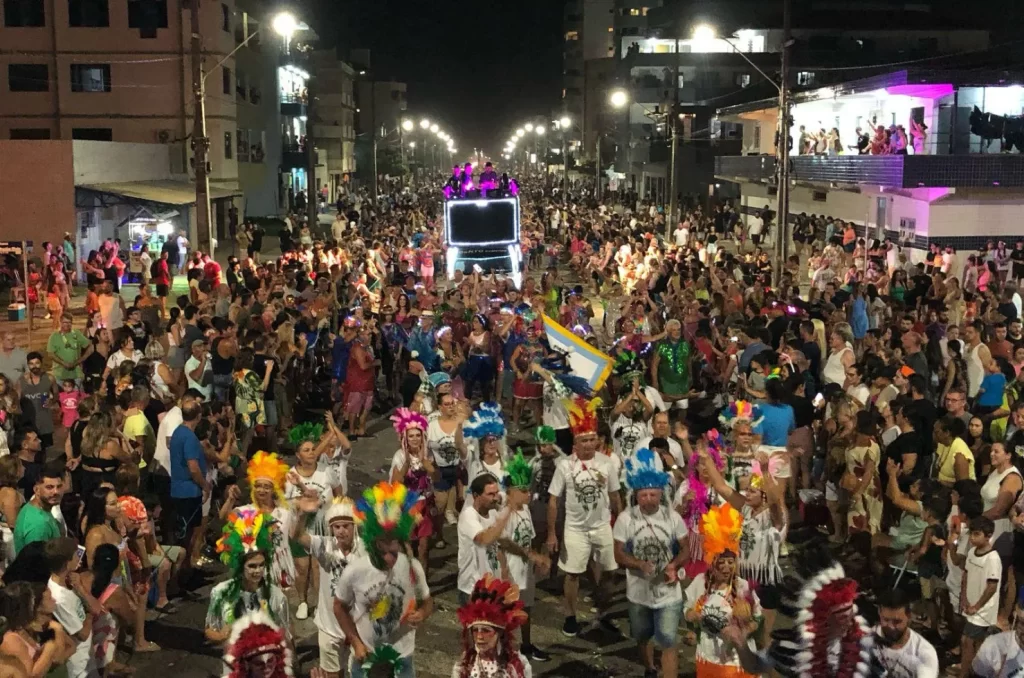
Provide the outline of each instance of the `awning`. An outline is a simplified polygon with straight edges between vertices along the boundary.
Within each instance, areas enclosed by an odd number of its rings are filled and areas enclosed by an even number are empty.
[[[155,181],[123,182],[82,185],[77,185],[76,188],[103,193],[122,196],[128,198],[169,205],[183,205],[194,204],[196,200],[195,186],[192,182],[171,180],[157,180]],[[211,186],[209,191],[211,200],[227,198],[242,194],[241,190],[220,188]]]

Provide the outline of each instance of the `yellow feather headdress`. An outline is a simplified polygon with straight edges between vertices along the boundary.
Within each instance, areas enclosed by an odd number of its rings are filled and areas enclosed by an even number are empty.
[[[712,507],[703,517],[701,525],[701,532],[704,539],[703,548],[705,562],[710,565],[719,556],[727,551],[739,555],[739,543],[742,532],[742,515],[728,503],[720,506]]]
[[[279,458],[277,454],[258,451],[247,464],[247,479],[252,491],[257,480],[268,480],[274,485],[274,492],[279,505],[284,505],[284,497],[285,479],[289,469],[288,465]]]

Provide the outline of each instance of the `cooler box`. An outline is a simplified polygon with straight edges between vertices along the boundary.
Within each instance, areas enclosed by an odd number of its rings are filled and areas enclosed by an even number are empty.
[[[10,304],[7,309],[9,321],[23,321],[26,317],[26,308],[24,304]]]

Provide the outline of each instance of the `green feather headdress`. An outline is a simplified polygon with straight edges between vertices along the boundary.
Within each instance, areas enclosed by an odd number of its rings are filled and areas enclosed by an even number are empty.
[[[390,678],[397,676],[402,664],[402,658],[392,645],[386,645],[377,646],[372,653],[368,654],[362,663],[362,667],[364,674],[371,678],[381,677]]]
[[[404,542],[408,541],[414,528],[421,517],[421,507],[418,502],[419,496],[400,483],[379,482],[375,487],[365,489],[363,495],[356,503],[354,514],[355,521],[364,544],[375,565],[379,567],[379,555],[376,551],[375,541],[383,535]]]
[[[306,422],[293,426],[288,433],[288,440],[293,446],[297,448],[307,441],[317,444],[323,435],[324,427],[322,423]]]
[[[221,538],[217,541],[216,548],[223,563],[235,574],[240,570],[243,558],[249,554],[257,551],[270,555],[274,549],[271,539],[271,517],[252,507],[241,507],[230,514],[224,526]]]
[[[505,465],[505,481],[506,489],[514,488],[519,489],[529,489],[532,484],[533,468],[529,461],[524,458],[521,449],[517,449],[516,453]]]

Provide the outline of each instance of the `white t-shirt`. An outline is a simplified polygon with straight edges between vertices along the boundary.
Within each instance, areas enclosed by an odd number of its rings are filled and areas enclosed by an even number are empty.
[[[416,628],[402,621],[419,603],[431,596],[422,567],[417,560],[410,560],[405,553],[398,553],[394,567],[387,571],[382,571],[373,566],[368,555],[360,556],[346,567],[335,590],[335,596],[346,606],[355,623],[360,639],[371,650],[385,644],[391,644],[401,657],[409,657],[414,653]]]
[[[1011,630],[990,636],[984,641],[975,657],[971,667],[973,673],[982,678],[1021,678],[1024,674],[1024,654],[1017,640],[1015,631]]]
[[[340,484],[339,480],[331,468],[318,462],[318,466],[311,476],[307,477],[300,476],[306,489],[315,491],[320,498],[321,506],[314,516],[307,524],[310,534],[324,537],[328,534],[325,521],[326,511],[329,507],[334,497],[334,488]],[[292,503],[302,496],[302,488],[287,481],[285,487],[285,499]]]
[[[334,613],[334,600],[336,587],[346,567],[363,553],[362,542],[357,535],[354,540],[353,549],[346,555],[337,545],[337,540],[332,536],[322,537],[310,535],[310,555],[319,562],[321,569],[319,581],[318,603],[314,618],[314,622],[319,630],[337,639],[344,639],[344,634]]]
[[[651,426],[645,421],[635,421],[627,417],[620,415],[612,423],[612,447],[618,455],[624,459],[638,449],[641,440],[651,440]]]
[[[61,625],[67,634],[72,637],[82,631],[86,618],[86,613],[84,605],[76,593],[50,579],[46,584],[55,602],[54,617]],[[66,663],[68,678],[85,678],[96,674],[97,668],[92,657],[92,632],[83,642],[73,638],[72,641],[77,643],[75,651]]]
[[[155,472],[159,471],[166,475],[170,475],[170,464],[169,441],[177,427],[184,423],[180,406],[175,406],[168,410],[160,421],[156,437],[156,444],[152,469]]]
[[[513,512],[501,535],[529,552],[536,534],[529,505],[525,505],[517,511]],[[528,607],[529,599],[527,592],[532,589],[534,582],[532,574],[533,565],[530,561],[512,553],[506,553],[505,556],[510,579],[520,588],[524,602]]]
[[[488,573],[500,578],[501,572],[498,556],[498,546],[496,541],[487,546],[482,546],[474,542],[476,536],[493,525],[499,516],[493,509],[487,516],[483,516],[475,509],[471,498],[467,500],[459,516],[457,529],[458,539],[458,570],[457,585],[459,591],[470,594],[478,580]]]
[[[689,237],[689,229],[681,226],[676,228],[674,232],[675,240],[675,245],[679,247],[683,247],[688,243]]]
[[[659,392],[651,386],[645,386],[643,390],[644,391],[644,395],[653,407],[655,412],[667,412],[669,408]]]
[[[131,357],[125,355],[123,351],[118,350],[111,353],[107,361],[106,367],[112,371],[117,370],[124,361],[131,360],[137,364],[144,358],[143,354],[139,351],[133,350]]]
[[[185,364],[185,370],[187,379],[188,387],[195,389],[203,394],[204,400],[209,400],[212,392],[212,385],[204,385],[192,379],[191,373],[198,369],[200,362],[194,356],[190,356]],[[203,376],[211,370],[210,360],[206,360]]]
[[[427,437],[428,449],[433,456],[435,464],[439,467],[449,467],[456,466],[460,460],[460,454],[455,442],[455,429],[450,433],[445,433],[441,427],[438,419],[434,419],[428,424]]]
[[[557,430],[570,428],[569,416],[564,399],[555,394],[555,390],[549,383],[545,382],[543,389],[543,398],[544,406],[542,416],[543,424]]]
[[[610,524],[610,493],[619,491],[620,487],[619,479],[610,459],[606,455],[598,454],[591,460],[583,462],[575,455],[559,460],[549,488],[549,495],[560,497],[565,493],[566,527],[579,531],[587,531]]]
[[[655,574],[647,578],[634,569],[627,569],[626,596],[631,603],[654,609],[662,608],[682,601],[682,590],[678,581],[671,584],[665,582],[664,567],[675,558],[679,548],[678,541],[685,538],[688,532],[679,513],[661,506],[653,515],[645,515],[637,505],[618,516],[613,531],[614,540],[623,544],[626,552],[638,559],[654,563]]]
[[[966,566],[965,570],[967,579],[966,586],[966,605],[974,605],[980,600],[989,580],[995,580],[997,584],[997,591],[975,615],[965,615],[966,622],[983,627],[994,627],[997,623],[998,604],[1000,599],[998,584],[1001,579],[1002,568],[1000,559],[997,552],[993,549],[984,555],[978,556],[974,547],[967,554]]]
[[[939,664],[936,651],[932,645],[919,634],[912,629],[908,629],[909,636],[907,642],[897,650],[876,642],[877,655],[881,664],[886,670],[886,678],[937,678],[939,674]]]

